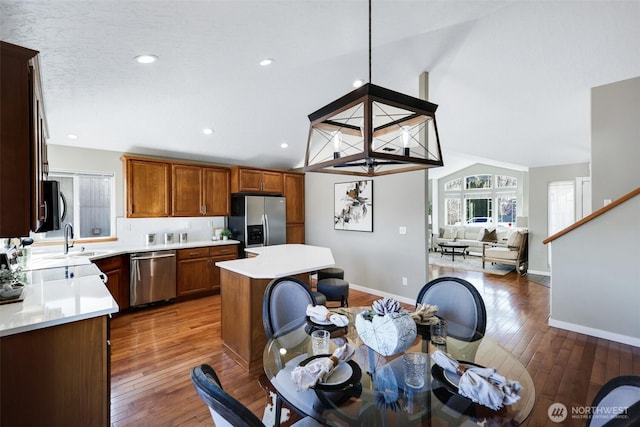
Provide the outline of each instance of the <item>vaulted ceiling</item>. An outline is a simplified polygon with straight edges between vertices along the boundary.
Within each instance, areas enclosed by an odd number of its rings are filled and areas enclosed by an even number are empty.
[[[3,40],[40,51],[51,144],[68,145],[266,167],[293,168],[303,164],[310,113],[352,90],[354,79],[368,79],[368,4],[362,0],[165,1],[157,0],[133,1],[106,0],[74,1],[1,1],[0,6],[0,35]],[[372,83],[417,97],[419,75],[426,70],[430,75],[430,101],[439,104],[437,118],[446,167],[432,177],[466,162],[483,161],[520,168],[586,162],[590,159],[590,88],[640,75],[640,1],[394,1],[372,0]],[[133,60],[139,54],[154,54],[160,59],[152,65],[142,65]],[[275,59],[267,68],[257,64],[266,57]],[[202,128],[213,128],[212,135],[203,135]]]

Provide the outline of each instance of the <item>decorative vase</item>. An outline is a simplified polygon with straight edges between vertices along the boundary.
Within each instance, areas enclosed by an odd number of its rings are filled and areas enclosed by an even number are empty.
[[[370,321],[364,316],[369,312],[364,312],[357,315],[355,321],[356,330],[364,343],[369,347],[384,356],[388,356],[402,352],[411,346],[415,340],[417,334],[416,325],[414,321],[408,313],[402,313],[398,312],[381,315],[373,315]]]

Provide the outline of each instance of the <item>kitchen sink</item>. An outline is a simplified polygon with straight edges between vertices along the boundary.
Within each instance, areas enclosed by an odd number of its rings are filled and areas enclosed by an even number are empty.
[[[89,258],[106,255],[114,251],[108,251],[110,250],[101,251],[89,250],[91,251],[75,251],[64,254],[56,252],[48,253],[34,254],[31,259],[26,270],[44,268],[49,268],[68,265],[85,264],[90,262]]]

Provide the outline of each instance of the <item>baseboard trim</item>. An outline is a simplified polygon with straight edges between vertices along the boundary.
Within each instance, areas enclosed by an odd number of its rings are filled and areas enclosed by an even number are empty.
[[[609,340],[638,347],[640,347],[640,338],[633,337],[588,327],[572,323],[556,320],[550,318],[548,322],[550,326],[579,333]]]
[[[384,297],[392,298],[400,302],[412,305],[416,305],[416,298],[413,299],[393,294],[382,291],[375,289],[364,287],[350,282],[349,284],[350,288],[363,292],[379,296]]]
[[[538,275],[551,277],[551,273],[548,271],[541,271],[529,269],[527,271],[528,273]]]

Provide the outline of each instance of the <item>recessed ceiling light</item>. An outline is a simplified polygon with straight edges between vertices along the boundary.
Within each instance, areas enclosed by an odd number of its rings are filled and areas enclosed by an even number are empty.
[[[284,149],[288,147],[288,143],[284,142],[282,143],[281,143],[280,147]]]
[[[262,66],[268,66],[272,64],[274,60],[271,58],[268,58],[261,60],[259,64]]]
[[[353,82],[353,86],[354,88],[358,88],[362,86],[364,83],[364,81],[360,79],[358,79]]]
[[[74,140],[78,139],[78,136],[75,134],[69,134],[66,136],[70,139]]]
[[[205,128],[204,127],[203,132],[206,135],[210,135],[214,133],[214,130],[210,128]]]
[[[135,57],[136,61],[143,64],[149,64],[155,62],[158,58],[157,56],[153,55],[140,55]]]

